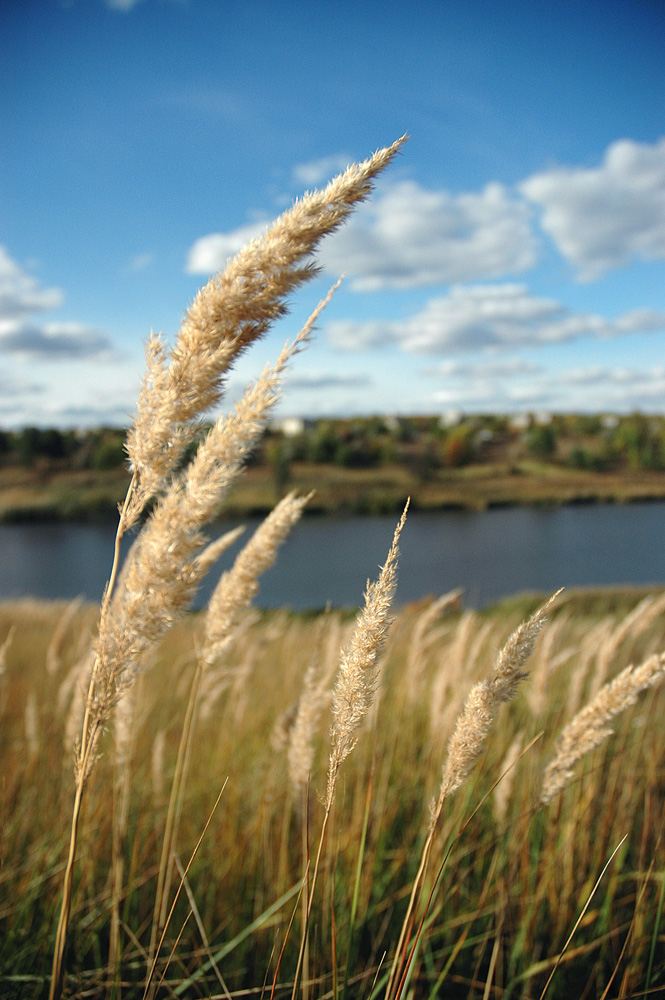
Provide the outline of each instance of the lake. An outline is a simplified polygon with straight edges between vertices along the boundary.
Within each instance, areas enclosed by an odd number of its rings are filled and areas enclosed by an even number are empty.
[[[523,590],[553,591],[562,586],[629,584],[665,584],[665,502],[620,505],[597,505],[542,508],[502,508],[479,512],[410,513],[402,536],[396,603],[400,604],[463,586],[466,606],[478,607]],[[361,602],[368,576],[374,578],[387,553],[397,517],[305,518],[281,550],[277,563],[262,579],[257,604],[263,607],[289,606],[300,610],[332,606],[354,606]],[[110,568],[115,528],[109,524],[27,524],[0,526],[0,599],[22,597],[99,599]],[[219,565],[228,567],[238,544]],[[210,588],[202,590],[198,604],[204,603]],[[217,526],[217,534],[230,527],[231,523]],[[248,531],[259,522],[247,520]]]

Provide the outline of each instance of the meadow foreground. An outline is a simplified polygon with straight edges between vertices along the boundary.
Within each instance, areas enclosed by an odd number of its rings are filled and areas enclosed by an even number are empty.
[[[142,997],[164,831],[172,829],[169,907],[206,822],[211,819],[175,905],[159,955],[160,996],[233,996],[291,993],[302,931],[302,878],[321,831],[329,749],[330,695],[340,649],[354,630],[353,615],[333,611],[316,616],[246,612],[225,658],[198,685],[195,649],[205,631],[202,615],[187,617],[156,652],[105,742],[84,815],[68,950],[67,995]],[[615,734],[575,764],[562,792],[542,804],[543,776],[561,730],[610,678],[662,649],[665,598],[628,592],[560,595],[539,634],[518,696],[500,712],[468,782],[446,801],[438,822],[418,912],[419,917],[444,858],[409,978],[416,996],[538,997],[611,852],[624,838],[548,988],[549,997],[602,996],[631,996],[665,988],[665,948],[661,919],[663,876],[663,689],[654,685],[615,719]],[[490,675],[496,655],[513,628],[540,604],[536,598],[504,603],[490,612],[461,611],[458,596],[401,610],[382,656],[380,686],[340,777],[310,917],[310,940],[301,989],[309,996],[382,995],[425,840],[451,733],[472,685]],[[0,606],[3,669],[0,699],[3,790],[0,980],[2,997],[43,997],[47,993],[72,784],[71,760],[88,642],[98,614],[93,606],[20,602]],[[177,786],[187,728],[192,725],[185,782]],[[196,688],[196,719],[187,721]],[[178,802],[168,804],[175,779]],[[526,750],[495,788],[495,781]]]

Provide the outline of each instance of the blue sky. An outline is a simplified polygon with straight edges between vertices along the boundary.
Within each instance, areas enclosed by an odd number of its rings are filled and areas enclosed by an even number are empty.
[[[323,274],[294,297],[290,314],[242,360],[229,386],[229,399],[280,350],[342,270],[346,280],[322,318],[316,338],[286,379],[282,415],[551,411],[665,412],[665,10],[662,0],[467,0],[243,2],[232,0],[4,0],[0,14],[0,426],[125,424],[130,418],[143,365],[143,344],[151,327],[173,338],[193,294],[236,248],[306,189],[326,182],[340,169],[408,131],[409,143],[378,184],[372,201],[322,247]]]

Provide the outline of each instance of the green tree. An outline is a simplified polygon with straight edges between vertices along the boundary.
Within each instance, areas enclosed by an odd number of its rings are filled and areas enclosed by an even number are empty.
[[[15,439],[15,447],[18,460],[20,464],[26,467],[30,467],[35,460],[39,452],[39,429],[33,426],[29,426],[22,429],[17,435]]]
[[[105,471],[120,467],[126,461],[126,454],[124,446],[124,432],[112,430],[100,431],[95,437],[92,444],[90,459],[90,465],[94,470]]]
[[[526,441],[526,445],[529,452],[536,457],[542,459],[548,459],[552,457],[556,450],[556,434],[553,428],[549,425],[537,425],[530,430],[527,434]]]
[[[282,495],[290,479],[292,454],[291,449],[287,441],[280,437],[267,441],[265,452],[266,459],[272,470],[274,480],[275,490],[278,496]]]
[[[472,460],[473,454],[473,450],[468,429],[460,427],[448,434],[444,443],[443,449],[445,464],[449,467],[456,468],[461,467],[467,464]]]

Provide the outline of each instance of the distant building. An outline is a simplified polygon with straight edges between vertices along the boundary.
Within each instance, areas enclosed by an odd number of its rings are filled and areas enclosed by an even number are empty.
[[[440,416],[439,423],[442,428],[448,428],[457,426],[464,418],[464,414],[462,410],[458,409],[450,409]]]
[[[518,431],[527,430],[531,424],[531,415],[528,413],[518,413],[510,416],[509,421],[511,429]]]
[[[271,426],[275,430],[280,432],[286,437],[296,437],[302,435],[305,429],[305,419],[297,417],[287,417],[273,421]]]

